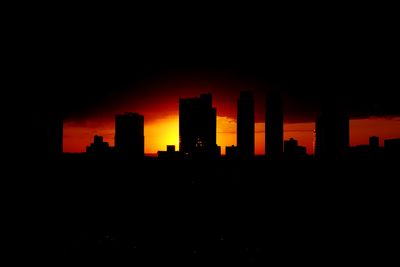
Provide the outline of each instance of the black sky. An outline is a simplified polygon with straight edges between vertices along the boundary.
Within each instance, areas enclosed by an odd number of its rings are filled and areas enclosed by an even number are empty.
[[[323,99],[346,104],[351,109],[353,116],[386,115],[400,115],[400,106],[396,97],[398,89],[398,42],[396,36],[395,17],[384,11],[355,6],[330,11],[325,6],[318,12],[303,12],[307,7],[297,11],[295,6],[284,16],[274,15],[271,10],[249,9],[233,12],[211,9],[204,13],[204,7],[199,9],[192,7],[185,11],[172,13],[152,12],[143,14],[135,9],[131,13],[83,12],[79,16],[64,14],[59,19],[55,13],[47,19],[26,26],[21,33],[23,37],[19,47],[22,55],[25,81],[18,89],[31,108],[52,112],[59,110],[68,116],[83,116],[92,109],[100,107],[114,96],[127,92],[137,99],[152,91],[143,92],[137,85],[154,81],[171,73],[187,73],[209,77],[227,77],[267,89],[278,88],[286,99],[289,117],[310,120]]]

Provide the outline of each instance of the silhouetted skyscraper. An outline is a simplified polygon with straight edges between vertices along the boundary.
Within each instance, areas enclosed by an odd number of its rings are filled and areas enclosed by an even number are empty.
[[[316,121],[316,143],[315,154],[316,158],[323,159],[336,159],[345,157],[349,151],[349,117],[347,113],[342,109],[337,107],[331,106],[327,106],[329,107],[324,107],[324,109],[319,116]]]
[[[265,136],[265,146],[266,156],[271,159],[282,159],[283,153],[283,106],[281,96],[276,92],[271,92],[267,95],[266,108]]]
[[[184,155],[191,156],[216,156],[218,153],[218,148],[216,144],[216,109],[212,107],[212,94],[201,94],[200,97],[188,98],[179,100],[179,130],[180,144],[179,142],[180,150]]]
[[[240,97],[238,101],[237,114],[237,145],[240,157],[243,158],[250,158],[254,157],[254,143],[255,135],[254,131],[255,127],[254,122],[254,100],[252,92],[241,92]]]
[[[144,158],[144,116],[137,113],[126,113],[121,115],[116,115],[115,122],[115,151],[118,156],[124,158]]]

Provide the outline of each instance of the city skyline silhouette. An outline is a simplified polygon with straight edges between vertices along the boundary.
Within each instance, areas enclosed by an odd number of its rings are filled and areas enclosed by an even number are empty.
[[[17,50],[4,50],[12,59],[5,69],[17,70],[2,99],[6,108],[4,129],[17,139],[4,139],[4,144],[12,146],[11,158],[16,160],[11,172],[4,175],[5,204],[7,213],[5,230],[13,241],[5,246],[17,249],[13,260],[24,259],[53,265],[100,264],[112,266],[181,264],[185,266],[232,265],[254,266],[265,265],[328,265],[357,264],[389,265],[397,261],[398,220],[398,173],[400,129],[399,80],[396,65],[399,60],[396,8],[374,4],[319,5],[303,3],[286,4],[282,12],[251,4],[190,3],[183,5],[149,3],[148,13],[138,4],[115,14],[110,5],[93,4],[88,8],[64,5],[58,9],[38,5],[7,21],[14,36],[5,39]]]
[[[279,93],[275,91],[266,95],[265,138],[265,155],[267,159],[279,160],[291,158],[305,159],[309,155],[316,159],[349,159],[382,158],[384,153],[375,151],[380,150],[379,137],[369,136],[369,142],[371,149],[375,150],[374,157],[360,154],[362,145],[350,147],[350,119],[348,108],[330,103],[323,105],[321,110],[315,119],[315,124],[313,146],[313,153],[307,153],[307,148],[298,146],[298,141],[291,136],[288,140],[284,140],[284,113],[283,109],[284,103]],[[216,143],[217,127],[217,109],[212,107],[212,94],[200,94],[200,97],[179,98],[179,150],[175,151],[175,144],[164,144],[171,152],[183,155],[178,158],[221,158],[221,147]],[[122,159],[143,159],[146,154],[145,151],[144,116],[137,113],[126,112],[115,116],[115,147],[109,147],[109,142],[103,142],[104,136],[95,135],[93,143],[87,146],[86,153],[94,155],[98,153],[103,160],[105,155],[112,156]],[[255,128],[253,95],[251,91],[240,92],[237,108],[237,129],[236,133],[237,143],[236,148],[233,144],[226,147],[224,155],[228,154],[227,158],[253,159],[255,155],[254,150]],[[40,150],[43,158],[62,158],[63,129],[61,116],[54,116],[44,122],[45,134],[38,143],[44,145]],[[385,154],[395,157],[396,144],[400,138],[389,138],[383,140],[385,151],[392,151]],[[364,150],[365,154],[371,154],[370,150]],[[374,146],[370,141],[374,139]],[[304,152],[298,153],[298,149]],[[168,153],[162,155],[167,157]],[[353,150],[358,152],[353,154]]]

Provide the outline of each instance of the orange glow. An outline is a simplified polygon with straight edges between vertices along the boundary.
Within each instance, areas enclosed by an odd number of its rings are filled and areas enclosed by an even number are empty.
[[[114,145],[114,122],[94,123],[88,123],[81,125],[69,122],[64,123],[64,152],[84,152],[87,146],[92,142],[94,135],[99,135],[103,136],[105,142],[109,142],[110,146]],[[154,154],[161,150],[166,150],[166,145],[175,145],[176,149],[179,150],[179,119],[176,115],[158,119],[145,123],[144,133],[145,135],[145,154]],[[227,146],[236,145],[236,120],[226,117],[217,116],[217,144],[221,146],[222,153],[225,154],[225,147]]]
[[[297,123],[285,124],[284,127],[284,140],[289,140],[287,139],[293,138],[297,140],[300,146],[305,146],[308,154],[312,154],[314,153],[313,144],[313,132],[315,128],[315,123],[313,122],[309,122],[311,123]]]
[[[85,152],[88,145],[93,141],[94,135],[98,135],[103,136],[104,142],[109,142],[109,146],[114,146],[114,128],[113,124],[97,123],[92,122],[83,124],[78,124],[71,122],[65,122],[63,132],[63,151],[68,153]]]
[[[380,146],[383,146],[384,140],[394,138],[400,138],[400,117],[392,118],[392,119],[372,117],[368,119],[358,119],[350,121],[350,142],[352,146],[366,144],[368,144],[370,136],[378,136],[380,139]]]
[[[255,123],[255,154],[258,155],[264,155],[265,153],[265,123]]]
[[[160,150],[166,150],[166,145],[175,145],[177,151],[179,148],[179,116],[168,116],[168,117],[155,120],[150,123],[146,123],[144,128],[145,140],[145,154],[153,154]]]
[[[228,146],[236,145],[236,122],[235,120],[228,117],[222,116],[217,116],[217,144],[222,147],[221,148],[221,153],[225,155],[225,147]]]
[[[95,134],[104,136],[104,141],[109,142],[110,146],[114,145],[114,121],[102,122],[92,122],[81,124],[69,122],[64,123],[64,152],[84,152],[86,148],[92,141]],[[389,119],[385,118],[370,118],[368,119],[359,119],[350,121],[350,144],[353,146],[363,144],[368,144],[368,138],[373,135],[379,136],[381,147],[384,139],[395,138],[400,138],[400,118]],[[145,154],[153,154],[160,150],[165,150],[167,145],[175,145],[179,150],[179,120],[177,115],[174,115],[145,122]],[[313,131],[315,127],[315,123],[312,122],[308,123],[293,123],[284,125],[284,139],[286,140],[292,137],[299,141],[299,145],[306,147],[309,154],[313,154]],[[222,154],[225,154],[225,146],[236,145],[236,120],[225,116],[217,116],[217,143],[221,148]],[[265,151],[265,123],[255,123],[255,154],[262,155]]]

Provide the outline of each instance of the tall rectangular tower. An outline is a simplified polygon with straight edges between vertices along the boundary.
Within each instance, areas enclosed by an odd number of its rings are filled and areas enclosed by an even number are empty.
[[[266,156],[271,159],[276,160],[282,159],[283,155],[283,106],[281,96],[276,92],[271,92],[267,94],[266,107],[265,137],[265,147]]]
[[[247,159],[254,157],[255,136],[254,105],[254,100],[252,92],[241,92],[240,97],[238,101],[237,120],[237,145],[240,157]]]
[[[207,155],[214,154],[217,148],[216,141],[216,109],[212,107],[212,94],[201,94],[200,97],[188,98],[179,100],[179,147],[180,152],[186,155],[192,156],[198,154]]]

